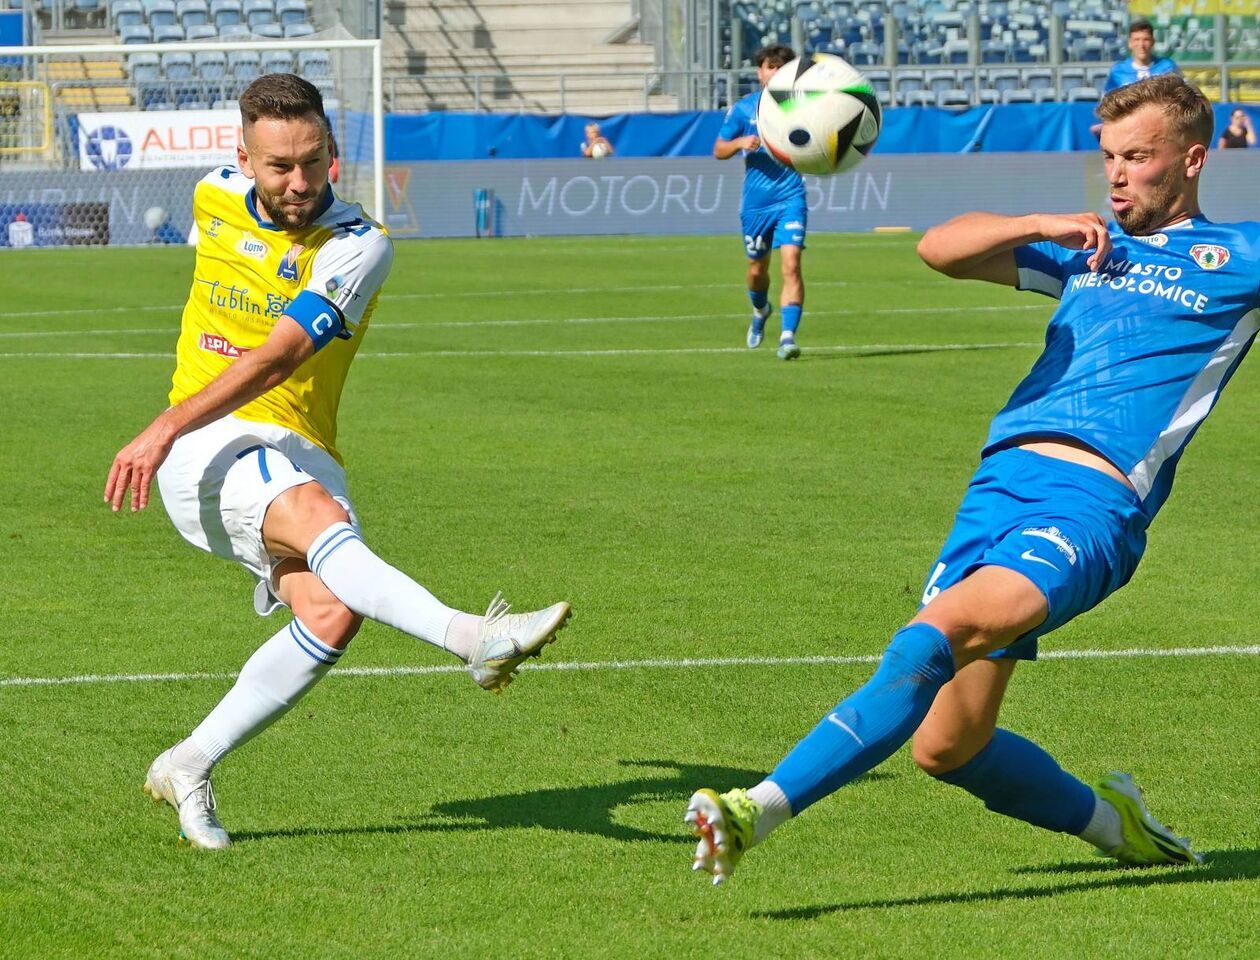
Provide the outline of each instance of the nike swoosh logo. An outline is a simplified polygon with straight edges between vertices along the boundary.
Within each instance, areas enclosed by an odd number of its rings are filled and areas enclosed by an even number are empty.
[[[1046,565],[1058,571],[1060,569],[1050,561],[1035,555],[1031,549],[1026,549],[1021,555],[1021,559]]]

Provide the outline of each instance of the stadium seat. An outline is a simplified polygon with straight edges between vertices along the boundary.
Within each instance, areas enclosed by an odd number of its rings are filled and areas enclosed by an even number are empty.
[[[288,73],[293,71],[293,60],[289,52],[281,50],[279,51],[266,51],[262,52],[261,69],[263,73]]]
[[[218,30],[211,24],[207,23],[202,25],[189,27],[186,30],[186,39],[190,41],[203,40],[213,40],[218,38]]]
[[[174,25],[177,21],[174,0],[150,0],[145,4],[148,23],[151,28]]]
[[[1080,62],[1101,62],[1109,58],[1104,40],[1098,37],[1086,36],[1074,42],[1071,49],[1071,59]]]
[[[226,25],[219,28],[218,33],[220,39],[229,40],[246,40],[250,39],[252,35],[250,29],[247,24],[240,23]]]
[[[919,89],[902,94],[902,101],[905,106],[909,107],[936,106],[936,95],[929,91],[924,89]]]
[[[1026,89],[1014,88],[1001,91],[1001,103],[1005,104],[1016,103],[1033,103],[1035,98],[1033,92]]]
[[[847,48],[847,58],[852,64],[860,66],[876,65],[883,63],[883,50],[881,46],[873,43],[860,42],[853,44]]]
[[[284,31],[280,24],[276,22],[261,24],[252,29],[255,36],[260,38],[275,39],[280,39],[284,37]]]
[[[188,99],[179,101],[177,105],[177,109],[184,110],[205,110],[211,107],[206,101]]]
[[[116,29],[121,33],[122,28],[132,26],[142,25],[145,21],[144,10],[139,0],[116,0],[110,9]]]
[[[1055,102],[1058,98],[1057,90],[1053,87],[1039,89],[1033,91],[1034,103]]]
[[[210,20],[220,31],[224,27],[243,23],[242,10],[240,0],[211,0],[210,11]]]
[[[276,14],[272,0],[244,0],[243,12],[245,21],[253,31],[261,25],[277,22]]]
[[[188,28],[206,25],[209,21],[209,9],[206,0],[178,0],[176,7],[177,19],[187,32]]]
[[[192,80],[193,76],[193,54],[175,52],[161,55],[162,74],[169,80],[180,81]]]
[[[943,53],[943,62],[958,65],[968,64],[970,57],[970,41],[963,39],[954,39],[945,41]]]
[[[213,101],[211,105],[213,109],[230,109],[235,110],[239,109],[239,102],[235,99],[219,99],[214,101]]]
[[[935,95],[955,89],[957,85],[957,79],[954,71],[936,70],[929,70],[925,76],[925,86]]]
[[[873,89],[878,93],[886,93],[890,91],[890,74],[888,70],[884,69],[877,70],[868,70],[864,72]]]
[[[227,72],[227,58],[225,53],[221,51],[201,51],[194,54],[194,63],[196,75],[204,81],[214,83],[224,78]]]
[[[1069,102],[1097,102],[1101,97],[1099,90],[1091,86],[1073,86],[1066,91],[1065,99]]]
[[[153,28],[154,43],[171,42],[183,42],[186,38],[184,28],[178,24],[170,24],[172,25],[157,27]]]
[[[283,27],[293,23],[307,21],[306,0],[277,0],[276,7],[276,16]]]
[[[315,50],[303,50],[298,52],[298,74],[313,83],[318,79],[331,77],[332,72],[330,59],[327,52]]]
[[[228,66],[229,74],[233,79],[246,84],[257,78],[261,73],[261,59],[259,53],[252,50],[236,50],[228,53]]]
[[[93,26],[104,25],[107,17],[107,11],[104,0],[75,0],[65,8],[66,26]]]
[[[993,105],[1001,103],[1001,94],[996,89],[984,87],[976,91],[975,95],[975,99],[978,104],[985,105]]]
[[[1035,94],[1040,90],[1047,89],[1054,90],[1055,86],[1053,74],[1048,69],[1033,69],[1023,71],[1023,87],[1031,91]]]
[[[1007,63],[1011,58],[1011,51],[1010,44],[1001,39],[982,40],[980,52],[981,63]]]
[[[160,59],[157,54],[149,53],[128,54],[127,61],[127,70],[133,82],[138,83],[146,83],[158,80],[160,76]]]
[[[947,109],[966,108],[971,106],[971,97],[966,91],[957,88],[938,91],[936,95],[936,106]]]
[[[284,38],[298,38],[310,36],[316,32],[313,25],[304,21],[297,21],[283,24]]]
[[[988,73],[988,84],[1001,94],[1008,90],[1019,89],[1021,85],[1019,74],[1016,70],[993,70]]]
[[[122,44],[146,44],[152,42],[152,35],[148,24],[139,24],[120,28],[119,33]]]

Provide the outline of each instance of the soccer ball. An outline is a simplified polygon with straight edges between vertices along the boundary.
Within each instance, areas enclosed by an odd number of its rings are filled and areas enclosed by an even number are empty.
[[[607,146],[602,142],[596,142],[590,149],[590,158],[599,159],[606,157],[608,152]]]
[[[143,217],[144,223],[149,230],[157,230],[164,223],[167,218],[167,213],[161,206],[154,206],[145,210]]]
[[[848,170],[861,161],[874,145],[881,129],[881,113],[876,93],[866,78],[844,60],[834,55],[816,53],[788,62],[774,73],[760,96],[757,112],[757,135],[774,158],[784,165],[805,174],[828,175]]]

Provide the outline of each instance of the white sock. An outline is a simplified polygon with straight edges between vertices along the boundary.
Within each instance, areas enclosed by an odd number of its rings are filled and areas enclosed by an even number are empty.
[[[1080,835],[1083,840],[1104,851],[1109,851],[1120,846],[1123,841],[1122,825],[1119,813],[1111,804],[1095,793],[1095,808],[1090,820],[1085,829]]]
[[[748,796],[763,807],[763,813],[756,823],[754,834],[753,845],[759,843],[774,829],[791,818],[792,814],[789,802],[786,796],[778,785],[769,780],[764,780],[748,791]]]
[[[480,619],[444,605],[425,588],[374,554],[349,523],[339,522],[329,527],[314,540],[307,554],[308,566],[339,600],[357,614],[388,625],[453,653],[466,661],[471,653]]]
[[[173,752],[173,759],[180,765],[209,774],[209,769],[230,751],[250,740],[285,713],[335,665],[343,651],[329,647],[314,637],[300,620],[295,620],[271,637],[250,657],[242,668],[235,684],[209,714]]]

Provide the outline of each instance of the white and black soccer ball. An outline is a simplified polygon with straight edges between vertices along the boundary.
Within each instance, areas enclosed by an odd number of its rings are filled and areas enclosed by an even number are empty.
[[[757,135],[775,160],[804,174],[829,175],[851,169],[868,154],[878,138],[882,120],[877,94],[865,76],[840,57],[828,54],[814,53],[796,59],[779,68],[771,77],[760,97],[757,113]]]

